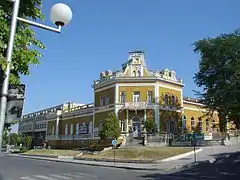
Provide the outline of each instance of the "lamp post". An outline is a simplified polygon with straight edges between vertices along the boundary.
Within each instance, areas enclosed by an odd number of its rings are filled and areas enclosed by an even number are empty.
[[[8,91],[9,81],[11,66],[14,40],[17,24],[17,20],[39,28],[58,33],[61,33],[61,27],[65,26],[65,25],[69,24],[72,18],[72,12],[70,8],[66,5],[61,3],[55,4],[51,9],[50,16],[51,20],[57,27],[58,28],[51,27],[25,19],[18,17],[19,6],[20,4],[20,0],[6,0],[13,3],[13,9],[11,23],[10,35],[9,37],[7,53],[6,58],[7,64],[7,68],[5,73],[5,77],[3,82],[2,89],[0,105],[0,153],[2,149],[2,140],[4,129],[5,118],[7,102]]]

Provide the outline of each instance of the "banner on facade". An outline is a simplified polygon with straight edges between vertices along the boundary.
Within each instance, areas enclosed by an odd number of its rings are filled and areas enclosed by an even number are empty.
[[[6,113],[5,123],[13,123],[17,122],[21,120],[22,112],[24,103],[25,89],[25,85],[21,84],[22,85],[9,85],[8,97]]]

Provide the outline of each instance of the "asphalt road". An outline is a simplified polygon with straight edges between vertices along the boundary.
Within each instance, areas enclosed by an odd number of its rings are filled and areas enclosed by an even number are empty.
[[[91,166],[80,165],[67,163],[62,163],[49,161],[37,160],[25,159],[17,157],[1,156],[0,159],[0,170],[1,176],[0,180],[109,180],[133,180],[138,179],[142,180],[151,179],[156,179],[155,177],[151,178],[147,177],[148,174],[153,174],[157,172],[142,171],[138,171],[122,169]],[[181,179],[183,178],[164,177],[163,180],[174,179]]]
[[[240,180],[240,172],[238,172],[240,167],[240,153],[235,153],[233,154],[228,154],[218,155],[216,162],[206,163],[201,163],[192,167],[173,173],[167,175],[163,175],[161,171],[139,171],[122,169],[114,168],[110,168],[95,166],[88,166],[76,164],[64,163],[40,160],[36,160],[26,159],[18,157],[0,156],[0,180],[86,180],[145,180],[189,180],[212,179],[223,179]]]

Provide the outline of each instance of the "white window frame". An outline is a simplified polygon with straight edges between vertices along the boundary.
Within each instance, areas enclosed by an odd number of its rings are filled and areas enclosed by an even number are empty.
[[[139,102],[140,102],[140,91],[134,91],[133,94],[133,102],[136,102],[134,103]],[[136,93],[136,94],[135,95],[135,93]]]
[[[52,126],[52,135],[56,134],[55,133],[55,126]]]
[[[124,92],[120,92],[120,103],[125,103],[126,101],[126,93]]]
[[[79,133],[79,123],[77,123],[76,126],[76,135],[80,134]]]
[[[70,135],[73,135],[73,124],[71,124],[70,127]]]
[[[65,135],[68,135],[68,124],[66,124],[65,127]]]
[[[147,94],[147,101],[148,103],[152,103],[153,101],[153,91],[148,91]],[[151,97],[150,95],[151,93]]]
[[[104,102],[104,100],[103,96],[100,96],[100,106],[103,106]]]
[[[106,95],[105,96],[105,105],[109,105],[109,94],[108,94]]]

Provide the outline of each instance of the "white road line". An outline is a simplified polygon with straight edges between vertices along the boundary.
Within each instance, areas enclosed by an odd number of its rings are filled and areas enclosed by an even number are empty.
[[[200,176],[203,178],[212,179],[216,179],[218,177],[212,176]]]
[[[188,172],[190,173],[185,173],[183,174],[190,175],[197,175],[199,173],[195,172]]]
[[[55,180],[57,179],[49,177],[42,175],[36,175],[35,177],[46,180]]]
[[[236,176],[236,174],[229,173],[225,172],[220,172],[220,174],[225,175],[232,176]]]
[[[83,178],[87,176],[73,174],[63,174],[66,176],[77,178]]]
[[[78,175],[90,177],[97,178],[97,176],[91,174],[83,173],[75,172],[75,174],[79,174]]]
[[[49,175],[52,177],[66,180],[72,180],[72,178],[60,175],[52,174],[54,175]]]
[[[29,177],[28,177],[20,177],[20,179],[25,180],[37,180]]]

